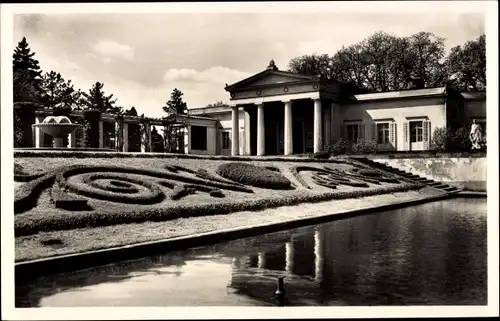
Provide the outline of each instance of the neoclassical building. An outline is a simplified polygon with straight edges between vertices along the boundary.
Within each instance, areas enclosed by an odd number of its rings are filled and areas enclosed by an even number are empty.
[[[436,128],[447,126],[457,128],[465,124],[470,125],[473,118],[486,129],[486,93],[460,93],[449,87],[427,88],[416,88],[411,90],[366,94],[359,94],[356,89],[335,81],[278,70],[273,60],[265,70],[231,85],[226,85],[225,89],[230,95],[230,106],[197,108],[187,111],[190,116],[216,119],[215,127],[189,126],[187,131],[189,139],[185,151],[196,154],[227,155],[284,155],[317,152],[342,137],[352,142],[362,139],[376,141],[378,149],[382,151],[408,151],[429,149],[432,134]]]
[[[375,141],[379,151],[413,151],[429,149],[433,133],[436,128],[447,126],[457,128],[464,125],[471,125],[473,118],[486,130],[486,92],[461,93],[449,87],[427,88],[416,88],[411,90],[364,94],[351,87],[336,81],[279,70],[272,60],[266,69],[252,76],[225,87],[231,99],[228,106],[193,108],[188,110],[188,114],[179,116],[184,133],[177,149],[188,154],[223,155],[285,155],[318,152],[341,138],[354,142],[361,139]],[[152,151],[151,126],[163,127],[161,119],[149,119],[146,125],[147,130],[142,132],[139,146],[129,145],[130,137],[138,134],[135,129],[140,118],[126,116],[120,125],[115,116],[103,114],[99,126],[100,137],[99,147],[128,152]],[[32,132],[34,147],[47,147],[50,143],[50,137],[37,129]],[[69,136],[68,147],[83,147],[83,130],[79,130]],[[47,116],[52,115],[53,110],[45,108],[36,111],[36,123],[41,122]],[[76,111],[71,114],[72,121],[83,122],[83,113]],[[123,144],[117,148],[117,137],[122,137]]]

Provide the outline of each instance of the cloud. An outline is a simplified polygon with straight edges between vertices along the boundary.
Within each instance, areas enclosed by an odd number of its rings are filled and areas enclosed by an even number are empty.
[[[102,56],[108,62],[113,58],[119,58],[130,61],[134,58],[134,49],[129,46],[118,43],[114,41],[107,40],[103,40],[94,44],[92,48],[94,52]]]
[[[163,79],[168,82],[178,81],[183,82],[209,83],[213,83],[222,84],[227,83],[229,84],[243,79],[250,76],[250,74],[246,72],[241,71],[220,66],[215,66],[200,72],[196,70],[190,69],[170,69],[165,72]]]

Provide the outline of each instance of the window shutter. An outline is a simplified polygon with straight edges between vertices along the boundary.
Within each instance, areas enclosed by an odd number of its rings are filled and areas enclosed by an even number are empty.
[[[372,123],[371,136],[371,140],[377,142],[377,125],[374,121],[374,123]]]
[[[396,128],[396,122],[392,122],[391,124],[390,122],[389,135],[389,140],[390,142],[396,150],[396,137],[397,133]]]
[[[425,120],[424,122],[423,120],[423,144],[424,150],[428,150],[430,146],[431,134],[431,130],[430,121]]]
[[[360,123],[359,125],[358,123],[359,131],[359,135],[358,140],[365,140],[365,125],[364,123]]]
[[[404,150],[409,150],[409,129],[408,122],[404,122],[403,124],[404,140]]]

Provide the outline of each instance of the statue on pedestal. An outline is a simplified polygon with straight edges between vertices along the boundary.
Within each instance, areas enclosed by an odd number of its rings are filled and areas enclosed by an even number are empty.
[[[478,124],[477,124],[475,119],[474,118],[469,137],[471,141],[472,145],[472,149],[481,149],[481,145],[480,145],[482,138],[481,126]]]

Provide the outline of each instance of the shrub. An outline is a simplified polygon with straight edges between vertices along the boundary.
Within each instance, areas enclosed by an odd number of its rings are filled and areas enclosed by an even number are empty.
[[[453,133],[450,136],[449,149],[450,151],[461,152],[466,152],[470,151],[472,146],[469,135],[470,135],[470,130],[467,126],[463,126],[458,129]]]
[[[15,189],[14,198],[14,213],[16,214],[24,212],[36,206],[38,198],[42,191],[46,188],[50,187],[54,182],[56,176],[55,172],[50,172],[36,179],[24,184],[20,186]]]
[[[351,146],[351,142],[343,138],[341,138],[334,143],[328,146],[327,149],[330,155],[343,154],[347,153],[350,150]]]
[[[369,140],[359,139],[357,142],[352,145],[352,152],[355,154],[364,154],[375,153],[377,150],[377,144],[375,141]]]
[[[215,176],[206,170],[204,169],[198,169],[197,173],[196,171],[196,176],[203,179],[211,181],[219,182],[227,184],[235,185],[240,186],[245,186],[241,184],[230,180]]]
[[[217,169],[217,174],[223,177],[236,182],[252,186],[270,189],[291,189],[291,182],[284,176],[280,173],[270,170],[266,168],[246,163],[242,163],[230,162],[232,163],[221,164]]]
[[[170,199],[175,200],[181,199],[182,198],[188,195],[196,193],[195,192],[195,188],[185,185],[176,185],[174,189],[171,195],[170,194]]]
[[[445,127],[440,127],[435,129],[431,140],[430,149],[436,151],[441,152],[448,151],[451,135],[452,133],[450,129]]]

